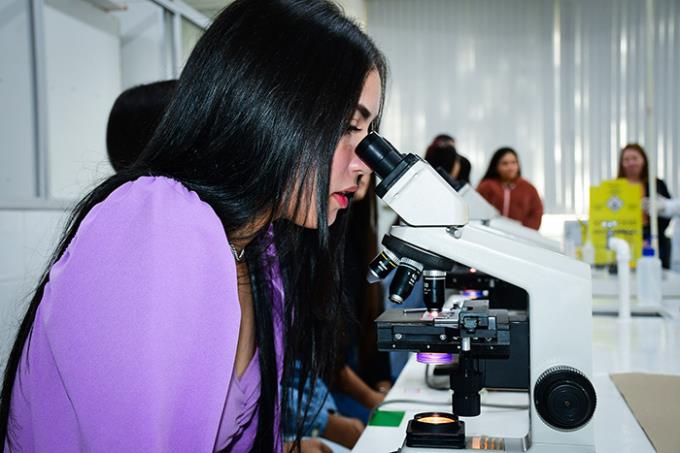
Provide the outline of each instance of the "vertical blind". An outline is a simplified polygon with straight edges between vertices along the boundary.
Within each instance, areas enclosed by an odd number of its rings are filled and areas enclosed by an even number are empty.
[[[676,0],[652,0],[650,9],[644,0],[367,0],[368,31],[387,56],[391,70],[382,132],[401,150],[421,153],[437,133],[448,133],[456,138],[458,151],[471,160],[473,184],[479,181],[493,152],[501,146],[511,146],[519,152],[523,175],[535,185],[543,197],[547,213],[587,213],[589,186],[616,176],[619,149],[628,142],[638,142],[650,152],[656,151],[658,175],[666,180],[673,195],[680,196],[680,122],[678,77],[680,73],[680,3]],[[647,53],[647,11],[653,23],[650,59]],[[647,86],[648,61],[652,65],[653,83]]]

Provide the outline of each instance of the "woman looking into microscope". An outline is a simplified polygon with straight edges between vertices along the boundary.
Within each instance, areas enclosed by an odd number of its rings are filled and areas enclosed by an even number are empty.
[[[175,93],[151,141],[134,164],[101,183],[79,203],[27,310],[7,365],[0,410],[0,442],[7,451],[103,451],[149,452],[160,451],[282,451],[279,383],[290,374],[284,366],[299,360],[303,377],[324,374],[333,364],[340,289],[338,272],[343,240],[329,241],[329,224],[340,223],[359,178],[371,172],[355,153],[356,146],[378,122],[385,79],[385,60],[369,38],[330,2],[319,0],[236,0],[220,14],[198,42],[181,75]],[[295,256],[295,266],[280,268],[279,255]]]

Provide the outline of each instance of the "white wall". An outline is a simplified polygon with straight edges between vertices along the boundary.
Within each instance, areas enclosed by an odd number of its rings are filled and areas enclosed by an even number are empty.
[[[148,83],[173,77],[172,54],[170,43],[172,38],[169,34],[169,29],[167,25],[163,8],[151,3],[142,3],[136,2],[127,4],[127,10],[113,13],[120,23],[120,43],[122,67],[122,88],[126,89],[136,85]]]
[[[0,200],[27,200],[36,194],[35,166],[36,162],[33,105],[34,101],[32,87],[33,81],[31,43],[29,31],[30,20],[27,1],[23,0],[0,0],[0,118]],[[28,293],[28,282],[34,280],[29,271],[37,267],[45,248],[42,234],[54,231],[48,224],[53,220],[50,213],[26,212],[19,210],[0,211],[0,364],[4,360],[16,328],[20,320],[21,296]]]
[[[98,180],[112,173],[106,154],[106,125],[111,106],[121,90],[121,54],[119,22],[115,17],[85,2],[78,0],[52,0],[46,5],[44,17],[46,53],[48,124],[49,195],[58,199],[79,199]]]
[[[203,34],[203,30],[188,20],[182,19],[181,23],[182,33],[182,51],[181,68],[183,69],[193,49],[200,38]]]
[[[62,211],[2,210],[0,214],[0,245],[2,257],[0,261],[0,370],[9,351],[16,331],[23,317],[26,305],[37,282],[57,242],[66,218],[66,213]]]
[[[27,198],[35,192],[35,153],[31,152],[35,147],[32,82],[34,77],[31,68],[31,43],[30,39],[28,6],[26,0],[0,0],[0,118],[0,199]]]
[[[367,22],[367,9],[366,0],[334,0],[343,10],[346,15],[354,20],[363,27],[366,28]]]

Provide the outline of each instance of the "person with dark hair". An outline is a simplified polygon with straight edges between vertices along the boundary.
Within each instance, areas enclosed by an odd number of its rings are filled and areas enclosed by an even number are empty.
[[[626,179],[633,184],[637,184],[642,185],[643,197],[649,197],[649,177],[648,160],[643,147],[636,143],[630,143],[623,147],[620,153],[618,167],[617,177]],[[670,223],[670,219],[661,216],[657,216],[658,230],[659,257],[664,268],[668,269],[670,266],[670,255],[671,243],[664,233]],[[672,198],[670,193],[665,183],[662,179],[656,178],[656,189],[658,197],[669,199]],[[651,236],[650,224],[648,215],[644,213],[643,220],[643,240],[649,243]]]
[[[429,147],[433,147],[437,146],[446,145],[454,146],[455,148],[456,143],[455,138],[447,134],[438,134],[433,140]]]
[[[148,145],[131,166],[107,178],[80,201],[28,307],[6,366],[0,406],[0,442],[7,451],[179,451],[282,452],[281,412],[286,396],[279,386],[290,378],[293,365],[300,362],[300,383],[329,373],[335,365],[337,329],[344,314],[341,280],[345,213],[360,178],[371,171],[356,155],[356,147],[371,129],[378,129],[386,77],[386,62],[372,41],[329,0],[236,0],[222,11],[198,41],[183,70],[174,95]],[[299,432],[308,412],[302,407],[295,416]],[[299,434],[290,448],[300,449]]]
[[[126,90],[119,95],[114,103],[108,119],[106,141],[109,160],[116,173],[131,165],[140,155],[150,140],[175,91],[177,84],[177,80],[167,80],[133,87]]]
[[[441,144],[443,145],[431,146],[426,150],[425,159],[434,169],[441,169],[446,174],[455,179],[458,168],[457,164],[458,156],[456,149],[452,145]]]
[[[538,230],[540,226],[543,213],[543,205],[538,193],[532,184],[521,177],[521,171],[518,156],[514,148],[504,147],[497,150],[493,155],[488,168],[477,189],[482,196],[505,216],[518,221],[527,227]]]
[[[471,164],[469,160],[465,157],[459,154],[458,157],[458,162],[459,168],[456,177],[457,180],[465,183],[470,184]]]

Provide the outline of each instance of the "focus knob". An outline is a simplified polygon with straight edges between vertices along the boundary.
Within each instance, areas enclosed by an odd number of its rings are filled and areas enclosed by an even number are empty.
[[[596,394],[593,386],[586,376],[576,369],[566,366],[556,366],[545,371],[538,379],[534,388],[534,404],[540,417],[553,428],[565,430],[575,430],[585,425],[593,416],[596,405]]]

